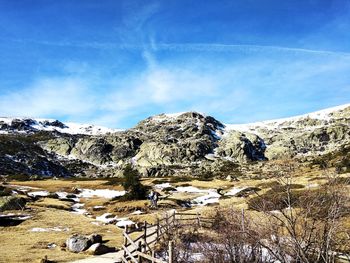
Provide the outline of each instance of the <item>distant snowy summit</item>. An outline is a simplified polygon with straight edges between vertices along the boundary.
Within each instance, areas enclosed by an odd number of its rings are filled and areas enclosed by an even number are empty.
[[[112,129],[104,127],[86,124],[68,123],[63,123],[57,120],[51,119],[46,119],[18,118],[0,117],[0,134],[21,133],[26,133],[42,131],[54,131],[62,133],[70,134],[95,135],[101,135],[121,131],[117,129]]]
[[[311,129],[323,126],[330,124],[336,120],[346,117],[347,119],[350,111],[350,103],[346,104],[317,111],[301,115],[285,118],[275,119],[252,123],[242,124],[225,124],[225,130],[228,131],[235,130],[243,132],[258,132],[259,129],[268,130],[282,130],[300,128],[307,128]]]
[[[334,120],[343,118],[345,115],[348,119],[348,112],[350,108],[350,103],[314,112],[298,116],[286,118],[243,124],[222,124],[218,122],[218,125],[223,127],[216,127],[213,132],[216,133],[217,128],[223,133],[227,133],[231,131],[250,132],[260,134],[260,131],[271,131],[291,129],[312,129],[332,124]],[[121,129],[113,129],[105,127],[88,124],[66,123],[53,119],[27,118],[20,118],[0,117],[0,134],[23,133],[27,133],[41,131],[54,131],[67,134],[100,135],[122,131]],[[200,118],[213,120],[215,119],[203,113],[193,112],[181,112],[177,113],[169,113],[152,116],[140,122],[150,125],[150,122],[157,122],[164,125],[170,122],[178,121],[188,119],[193,120],[197,120],[197,126],[201,126]]]

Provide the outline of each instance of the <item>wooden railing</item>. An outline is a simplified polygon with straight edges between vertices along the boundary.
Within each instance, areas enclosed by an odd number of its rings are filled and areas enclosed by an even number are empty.
[[[155,257],[155,253],[152,247],[165,235],[170,233],[176,227],[187,226],[191,225],[200,228],[205,227],[212,223],[212,219],[207,217],[203,217],[198,213],[181,213],[174,211],[170,213],[166,213],[162,219],[157,218],[156,224],[149,224],[145,221],[140,227],[132,230],[128,228],[123,231],[124,243],[122,247],[124,253],[121,260],[125,263],[130,262],[137,263],[141,262],[145,259],[153,263],[173,263],[173,243],[171,240],[168,245],[168,257],[167,261],[162,260]],[[132,239],[131,235],[134,236],[136,232],[142,233]]]

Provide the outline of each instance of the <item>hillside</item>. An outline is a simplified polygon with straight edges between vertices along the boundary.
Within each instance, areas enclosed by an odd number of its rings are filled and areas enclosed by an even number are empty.
[[[0,174],[12,174],[30,176],[59,176],[108,177],[118,176],[127,163],[131,163],[145,176],[193,175],[198,177],[213,176],[227,176],[226,168],[234,176],[238,175],[244,170],[250,170],[265,164],[266,160],[277,160],[295,158],[306,160],[316,159],[320,156],[344,151],[350,144],[350,104],[344,105],[296,117],[241,125],[224,124],[213,117],[194,112],[156,115],[141,121],[133,128],[123,131],[88,125],[66,124],[56,120],[51,120],[20,118],[0,118]]]

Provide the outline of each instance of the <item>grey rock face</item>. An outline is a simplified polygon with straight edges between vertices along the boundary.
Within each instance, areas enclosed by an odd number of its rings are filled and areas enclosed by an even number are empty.
[[[220,141],[219,146],[216,150],[218,155],[225,157],[229,157],[236,161],[240,163],[251,161],[267,160],[264,154],[266,146],[263,140],[258,136],[254,134],[248,133],[244,133],[236,131],[231,131]]]
[[[212,173],[227,176],[231,170],[227,168],[238,164],[242,166],[269,159],[285,159],[297,157],[314,156],[331,152],[337,150],[341,146],[350,144],[350,106],[330,112],[283,120],[271,121],[253,124],[233,126],[228,129],[221,123],[212,117],[194,112],[167,115],[163,114],[150,117],[140,122],[133,129],[99,135],[75,135],[56,132],[41,132],[33,130],[33,120],[26,119],[7,121],[0,121],[0,130],[11,130],[24,131],[24,133],[8,134],[0,134],[0,174],[18,174],[48,176],[66,176],[103,177],[120,176],[124,167],[130,162],[145,176],[199,175]],[[46,126],[64,128],[64,124],[58,121],[53,122],[40,122],[40,126]],[[239,172],[236,167],[232,173],[234,179]]]

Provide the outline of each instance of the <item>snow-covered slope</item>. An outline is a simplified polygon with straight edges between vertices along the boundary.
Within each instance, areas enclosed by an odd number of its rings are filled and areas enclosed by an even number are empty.
[[[41,131],[56,131],[61,133],[74,134],[96,135],[100,135],[108,133],[113,133],[121,130],[116,129],[112,129],[104,127],[87,124],[67,123],[63,123],[57,120],[51,119],[40,119],[22,118],[18,118],[0,117],[0,134],[15,133],[21,133]]]
[[[225,131],[230,131],[235,130],[243,132],[257,132],[258,129],[273,130],[284,128],[295,127],[302,122],[306,120],[311,119],[319,121],[319,125],[311,125],[315,128],[322,125],[326,124],[335,118],[334,113],[345,109],[350,107],[350,103],[330,108],[325,109],[318,111],[302,115],[285,118],[270,120],[259,122],[243,124],[225,124]]]

